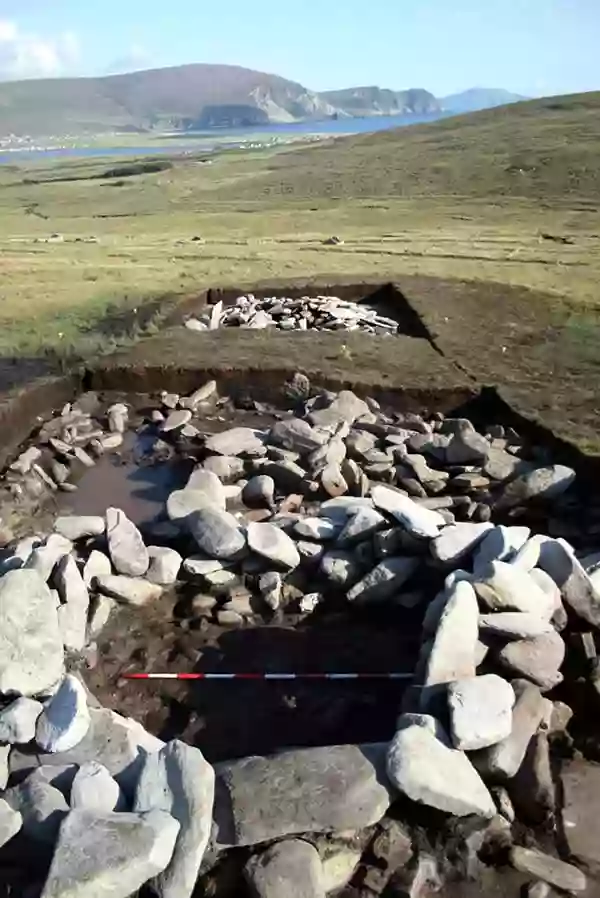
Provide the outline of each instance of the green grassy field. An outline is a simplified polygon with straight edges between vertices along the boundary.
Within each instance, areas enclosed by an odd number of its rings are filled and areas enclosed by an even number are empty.
[[[600,277],[600,93],[512,106],[428,125],[360,137],[337,139],[314,147],[221,153],[209,165],[195,158],[174,159],[171,170],[116,180],[93,178],[115,164],[113,160],[85,160],[0,167],[0,354],[33,354],[43,350],[110,351],[114,343],[97,335],[96,326],[107,313],[134,307],[167,293],[189,294],[200,287],[274,278],[348,274],[382,280],[410,274],[496,282],[534,288],[584,311],[595,323]],[[335,233],[345,241],[341,246],[324,246],[324,239]]]

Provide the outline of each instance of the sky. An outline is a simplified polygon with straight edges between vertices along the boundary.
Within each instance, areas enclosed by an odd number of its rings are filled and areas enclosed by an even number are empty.
[[[281,75],[316,91],[371,84],[396,89],[423,87],[440,97],[475,86],[501,87],[529,97],[600,89],[600,0],[345,0],[172,0],[166,4],[163,0],[0,0],[0,79],[96,75],[197,62],[234,64]]]

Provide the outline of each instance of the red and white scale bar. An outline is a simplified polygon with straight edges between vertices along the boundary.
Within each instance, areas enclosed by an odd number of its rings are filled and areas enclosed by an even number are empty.
[[[311,680],[343,680],[374,679],[401,680],[413,678],[413,673],[388,672],[384,673],[358,673],[354,672],[332,673],[268,673],[264,672],[254,673],[201,673],[136,673],[122,674],[123,678],[131,680],[249,680],[266,680],[270,681],[306,679]]]

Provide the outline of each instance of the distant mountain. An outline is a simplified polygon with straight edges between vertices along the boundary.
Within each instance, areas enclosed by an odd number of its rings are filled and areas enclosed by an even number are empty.
[[[428,91],[420,88],[397,91],[371,86],[321,92],[319,97],[352,117],[368,116],[435,113],[441,111],[439,101]]]
[[[440,98],[438,102],[443,110],[459,113],[465,113],[477,111],[522,101],[530,99],[503,89],[475,88],[459,93]]]

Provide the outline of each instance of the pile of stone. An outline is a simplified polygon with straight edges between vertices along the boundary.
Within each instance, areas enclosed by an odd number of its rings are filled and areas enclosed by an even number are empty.
[[[380,315],[366,304],[346,301],[334,296],[306,296],[296,299],[285,297],[267,297],[260,299],[250,294],[238,297],[234,305],[225,307],[222,301],[216,302],[204,316],[188,318],[186,328],[193,330],[213,330],[223,327],[234,327],[252,329],[262,329],[273,327],[283,330],[361,331],[377,335],[398,334],[398,322],[393,319]]]
[[[183,398],[167,393],[152,419],[164,439],[196,441],[198,463],[184,488],[170,494],[165,508],[170,545],[149,544],[121,509],[109,508],[103,517],[59,516],[50,535],[18,542],[4,562],[0,586],[0,789],[0,846],[23,836],[52,855],[43,898],[101,894],[125,898],[150,879],[159,895],[186,898],[224,851],[253,848],[244,873],[255,894],[268,898],[295,893],[299,881],[307,898],[318,898],[356,878],[364,895],[379,895],[395,875],[405,894],[417,895],[424,882],[441,886],[436,861],[414,843],[409,830],[383,817],[400,796],[458,818],[479,818],[479,843],[498,842],[514,867],[530,878],[574,893],[586,889],[586,876],[576,867],[513,843],[511,824],[549,822],[557,812],[548,737],[566,726],[570,710],[545,696],[561,682],[569,617],[591,633],[600,625],[598,558],[580,561],[571,545],[510,521],[535,506],[550,507],[565,500],[576,476],[568,466],[535,463],[514,431],[494,425],[481,435],[467,419],[384,414],[377,404],[348,392],[311,394],[305,379],[298,375],[287,389],[299,399],[296,415],[281,416],[267,429],[240,427],[205,436],[197,409],[216,395],[215,383]],[[422,610],[422,652],[389,743],[322,747],[229,762],[212,769],[198,749],[176,740],[163,744],[130,719],[96,706],[76,670],[117,605],[150,604],[182,580],[198,583],[197,610],[226,625],[245,625],[258,603],[265,614],[286,611],[286,583],[300,571],[311,586],[296,599],[303,614],[344,595],[349,610],[374,606]],[[347,836],[377,825],[359,846]],[[365,867],[364,854],[385,860]]]

